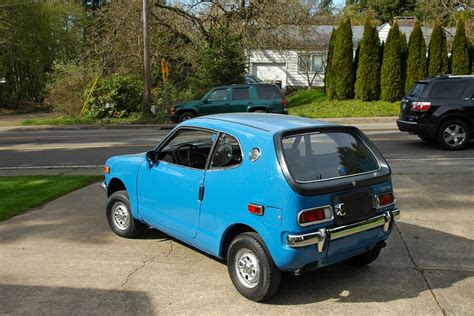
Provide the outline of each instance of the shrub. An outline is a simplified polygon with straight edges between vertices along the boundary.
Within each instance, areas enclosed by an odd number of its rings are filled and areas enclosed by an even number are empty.
[[[332,58],[334,51],[335,40],[336,34],[336,29],[333,29],[331,33],[327,57],[325,73],[324,80],[324,90],[327,94],[329,88],[332,83],[331,79],[332,63]]]
[[[80,65],[74,62],[68,63],[56,63],[52,73],[49,77],[47,88],[48,94],[47,101],[53,109],[56,112],[68,115],[79,115],[84,105],[83,92],[86,88],[88,83],[96,77],[96,72],[92,68]]]
[[[428,74],[430,77],[434,77],[438,75],[448,73],[448,59],[446,39],[445,31],[439,22],[436,22],[432,32],[431,39],[429,44],[428,65]]]
[[[407,71],[407,76],[405,86],[405,92],[408,92],[413,85],[416,80],[422,79],[426,76],[427,72],[426,59],[426,46],[419,21],[417,21],[411,34],[410,35],[408,48]]]
[[[452,47],[451,56],[451,71],[453,74],[464,75],[470,73],[469,68],[470,64],[469,55],[469,45],[468,40],[466,36],[464,22],[462,18],[458,23]]]
[[[113,76],[101,78],[96,82],[96,80],[90,81],[88,87],[84,92],[84,98],[86,101],[86,110],[85,114],[93,118],[119,118],[128,117],[131,113],[140,112],[142,106],[143,96],[143,85],[141,80],[131,76]]]
[[[401,59],[401,50],[399,30],[398,24],[396,21],[390,30],[384,47],[383,60],[381,70],[381,99],[386,101],[393,102],[400,99],[402,96],[402,88],[401,84],[402,80]]]

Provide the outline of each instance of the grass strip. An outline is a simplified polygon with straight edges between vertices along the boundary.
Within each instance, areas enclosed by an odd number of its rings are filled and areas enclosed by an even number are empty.
[[[100,181],[104,177],[100,176],[17,176],[13,177],[9,176],[1,176],[0,181],[0,221],[2,221],[24,212],[32,208],[40,206],[48,202],[87,185]]]

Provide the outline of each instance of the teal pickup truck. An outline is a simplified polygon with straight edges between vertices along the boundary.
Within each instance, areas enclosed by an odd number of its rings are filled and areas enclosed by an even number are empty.
[[[171,107],[169,112],[171,120],[179,123],[192,118],[199,116],[222,113],[245,112],[259,112],[287,114],[288,112],[285,99],[277,86],[272,84],[258,83],[253,84],[240,84],[216,87],[210,90],[202,99],[198,100],[181,103]]]

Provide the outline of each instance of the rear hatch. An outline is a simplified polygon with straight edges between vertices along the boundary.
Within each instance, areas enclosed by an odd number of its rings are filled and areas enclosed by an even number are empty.
[[[377,149],[363,133],[355,127],[337,126],[329,126],[317,128],[292,130],[279,133],[275,137],[275,144],[278,154],[280,165],[287,181],[294,191],[306,197],[307,203],[303,201],[303,208],[330,205],[333,209],[337,226],[348,224],[374,216],[378,210],[375,204],[375,196],[380,190],[383,184],[390,180],[390,169],[384,158]],[[337,209],[340,204],[344,206],[345,214],[341,216],[337,216]]]
[[[428,86],[429,82],[423,81],[417,81],[410,90],[406,96],[402,99],[400,107],[400,119],[404,121],[413,121],[415,122],[427,112],[425,111],[419,111],[418,107],[413,108],[413,104],[423,104],[423,100],[422,97]]]

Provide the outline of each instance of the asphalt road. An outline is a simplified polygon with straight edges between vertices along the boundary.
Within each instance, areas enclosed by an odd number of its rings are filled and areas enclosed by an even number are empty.
[[[105,194],[95,185],[82,189],[34,210],[0,223],[0,314],[194,314],[288,314],[323,314],[474,315],[474,226],[472,189],[474,185],[474,143],[465,151],[449,152],[394,130],[371,130],[366,132],[392,165],[395,191],[402,216],[379,259],[368,267],[359,269],[340,264],[297,277],[285,274],[281,289],[274,299],[265,304],[252,303],[237,293],[230,282],[225,265],[153,229],[149,229],[137,239],[122,239],[113,234],[108,227],[104,216]],[[0,175],[8,173],[31,172],[28,167],[47,166],[82,167],[97,171],[94,167],[103,163],[111,155],[145,151],[154,146],[168,131],[152,129],[116,130],[6,131],[0,133]],[[19,166],[27,169],[14,170]]]

